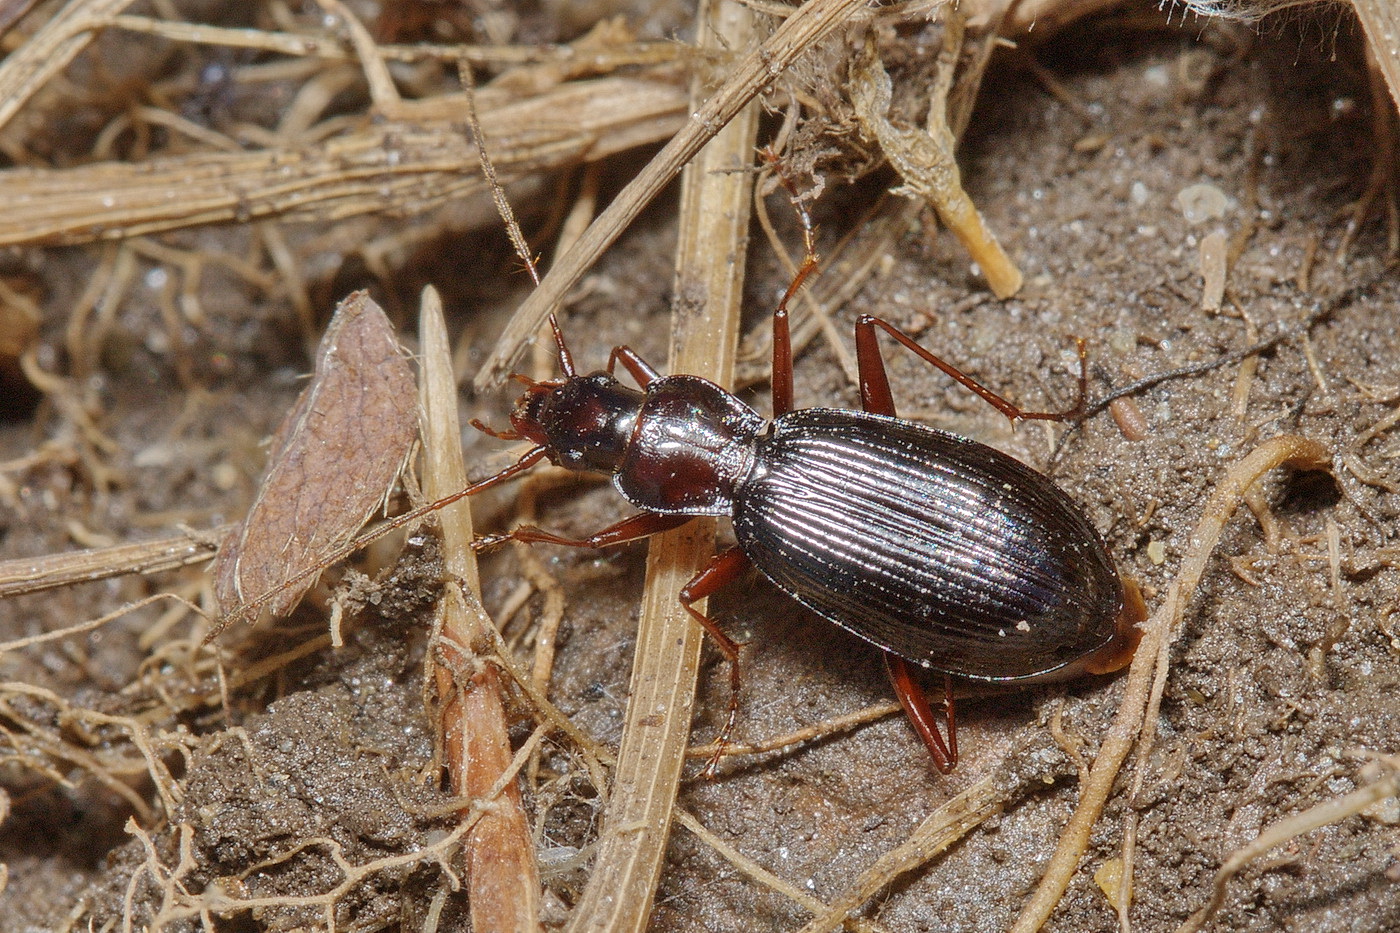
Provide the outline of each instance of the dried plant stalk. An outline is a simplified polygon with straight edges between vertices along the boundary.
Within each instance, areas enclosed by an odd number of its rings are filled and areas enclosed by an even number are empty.
[[[1198,933],[1223,903],[1229,882],[1247,865],[1273,848],[1291,840],[1304,833],[1347,819],[1388,798],[1400,796],[1400,771],[1393,771],[1373,783],[1347,794],[1327,800],[1304,811],[1279,821],[1266,828],[1253,840],[1235,851],[1219,869],[1214,880],[1211,900],[1177,929],[1176,933]]]
[[[500,672],[486,657],[495,651],[493,624],[480,604],[469,499],[443,507],[439,516],[447,581],[438,607],[441,644],[433,660],[444,754],[454,792],[475,802],[486,800],[513,763]],[[490,931],[530,931],[538,928],[540,885],[534,847],[517,780],[511,778],[465,839],[472,929]],[[425,494],[436,499],[467,487],[450,346],[437,292],[426,288],[420,313]]]
[[[222,526],[209,532],[206,539],[190,534],[177,534],[154,540],[31,558],[22,558],[0,561],[0,599],[133,573],[148,574],[210,560],[214,552],[214,541],[228,531],[230,526]]]
[[[868,0],[813,0],[793,10],[773,35],[735,64],[724,84],[694,110],[684,126],[596,219],[574,247],[557,260],[538,289],[519,308],[497,342],[474,382],[478,390],[496,387],[503,380],[550,313],[604,251],[666,184],[750,101],[779,76],[806,50],[861,14]]]
[[[1400,109],[1400,6],[1392,0],[1352,0],[1352,4],[1367,36],[1369,52],[1376,66],[1384,77],[1391,94],[1393,104]]]
[[[0,127],[5,126],[38,89],[70,63],[94,38],[107,19],[119,13],[131,4],[134,0],[70,0],[31,37],[0,64]]]
[[[1073,816],[1061,834],[1059,844],[1037,888],[1012,927],[1012,933],[1034,933],[1045,923],[1064,893],[1088,844],[1090,834],[1107,800],[1122,765],[1135,743],[1150,746],[1156,719],[1150,709],[1165,683],[1169,652],[1186,605],[1199,582],[1222,531],[1247,490],[1268,470],[1287,463],[1302,469],[1325,469],[1330,459],[1325,448],[1316,442],[1296,435],[1283,435],[1266,440],[1231,467],[1215,487],[1190,538],[1191,546],[1163,603],[1144,626],[1145,635],[1129,670],[1121,705],[1097,755]]]
[[[925,200],[980,266],[995,296],[1005,299],[1015,294],[1022,284],[1022,275],[985,223],[972,200],[963,187],[955,155],[956,136],[947,119],[947,94],[951,81],[940,81],[932,104],[927,129],[895,126],[888,117],[893,87],[870,36],[864,54],[853,70],[851,97],[864,132],[875,141],[906,184],[898,191]],[[945,73],[953,69],[962,46],[962,19],[951,11],[945,17]]]
[[[233,153],[221,152],[157,159],[147,163],[103,163],[63,170],[15,169],[0,173],[0,185],[7,193],[7,209],[0,219],[0,246],[68,244],[126,237],[211,223],[244,222],[275,217],[297,222],[329,223],[372,212],[407,216],[485,190],[474,145],[461,131],[461,114],[437,114],[430,119],[376,124],[313,147]],[[657,74],[647,78],[606,78],[568,83],[527,99],[483,104],[481,123],[493,146],[493,160],[504,181],[553,170],[666,138],[681,125],[686,103],[684,92]]]
[[[641,931],[645,928],[663,863],[689,730],[704,634],[677,600],[679,591],[713,550],[714,521],[708,518],[652,538],[624,731],[593,873],[567,930]],[[676,331],[670,358],[670,371],[697,374],[723,385],[731,381],[738,341],[744,263],[732,259],[743,254],[751,208],[751,179],[745,170],[752,165],[758,110],[752,106],[743,107],[684,170],[676,278]],[[716,0],[702,5],[696,32],[706,44],[745,48],[753,42],[753,13],[736,2]],[[706,89],[696,84],[697,106]]]
[[[850,887],[813,920],[801,929],[800,933],[828,933],[841,927],[852,913],[902,875],[927,863],[949,848],[977,826],[1004,810],[1009,801],[1024,794],[1037,783],[1042,789],[1049,782],[1045,780],[1032,781],[1024,774],[1011,774],[1002,768],[980,780],[933,811],[904,842],[884,854],[854,880]]]

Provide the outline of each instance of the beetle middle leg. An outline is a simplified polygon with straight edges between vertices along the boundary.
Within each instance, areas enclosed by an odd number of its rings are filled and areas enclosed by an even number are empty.
[[[707,763],[703,773],[706,778],[712,778],[725,751],[737,720],[741,682],[739,651],[741,644],[728,636],[713,619],[695,607],[693,603],[714,594],[743,575],[751,566],[749,559],[737,546],[728,549],[716,556],[683,587],[679,595],[679,602],[711,637],[730,666],[730,700],[727,719],[716,741],[716,750]]]
[[[912,338],[880,318],[865,314],[855,326],[855,344],[860,371],[861,401],[866,411],[895,417],[895,402],[874,330],[878,325],[893,337],[984,398],[1012,420],[1025,417],[1069,417],[1027,413],[916,344]],[[941,773],[949,773],[958,762],[958,714],[953,703],[952,679],[944,677],[944,719],[948,720],[948,741],[943,738],[924,689],[915,678],[909,661],[885,650],[885,669],[906,717]],[[789,180],[779,173],[803,224],[806,257],[773,314],[773,374],[770,378],[774,417],[785,415],[795,407],[792,386],[792,340],[787,303],[819,265],[812,243],[812,222]],[[739,678],[738,653],[732,660],[732,698],[729,704],[729,720],[720,736],[720,746],[706,771],[712,773],[738,712]],[[685,594],[730,553],[724,553],[684,589],[680,600],[723,648],[726,638],[711,621],[689,606]],[[1073,412],[1084,409],[1086,382],[1084,372],[1084,343],[1081,339],[1079,346],[1079,400]],[[707,590],[710,594],[722,583]]]
[[[858,319],[855,328],[860,387],[864,411],[896,416],[894,402],[878,341],[877,328],[884,331],[902,345],[982,398],[1013,422],[1024,420],[1042,420],[1065,421],[1084,413],[1087,397],[1087,349],[1083,338],[1075,338],[1080,364],[1078,394],[1075,406],[1060,412],[1029,412],[1002,397],[923,347],[907,334],[883,319],[863,313]]]
[[[716,742],[718,749],[707,763],[704,773],[706,777],[713,777],[737,721],[741,679],[739,659],[740,643],[728,636],[713,619],[695,607],[694,603],[713,594],[742,576],[751,567],[748,558],[735,546],[717,556],[682,588],[678,601],[712,638],[721,654],[730,666],[730,702],[726,721]],[[482,536],[472,543],[473,550],[485,550],[513,540],[529,544],[540,543],[569,547],[597,549],[630,542],[679,527],[695,516],[640,513],[623,519],[586,538],[573,538],[555,534],[533,526],[523,525],[509,532]]]
[[[947,774],[953,770],[958,760],[955,706],[952,692],[951,677],[945,675],[945,696],[944,707],[948,736],[946,743],[939,731],[925,692],[914,679],[911,664],[893,653],[885,652],[887,672],[906,716],[930,753],[935,766],[940,773]]]

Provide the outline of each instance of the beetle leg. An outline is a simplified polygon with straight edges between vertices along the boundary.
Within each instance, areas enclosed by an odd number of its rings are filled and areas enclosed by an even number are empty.
[[[638,354],[627,345],[613,346],[606,369],[610,375],[614,372],[616,364],[619,360],[636,381],[640,387],[644,389],[653,381],[660,377],[660,373],[649,364]]]
[[[948,736],[946,743],[941,735],[924,691],[915,678],[908,662],[892,653],[885,652],[887,670],[895,692],[911,724],[928,749],[938,771],[944,774],[951,773],[958,761],[955,708],[950,677],[945,676],[945,714]]]
[[[786,414],[794,409],[793,364],[788,303],[809,275],[818,270],[817,257],[811,250],[811,244],[809,239],[807,255],[789,287],[783,296],[773,316],[773,356],[770,381],[771,385],[771,404],[774,418]]]
[[[737,579],[751,567],[748,557],[736,546],[728,549],[715,557],[681,589],[679,602],[713,639],[721,653],[730,665],[730,680],[731,694],[727,720],[716,741],[716,750],[707,763],[703,773],[706,778],[714,777],[719,761],[723,756],[737,720],[741,680],[739,657],[740,644],[728,636],[713,619],[696,608],[693,603],[712,595]]]
[[[571,538],[551,533],[530,525],[521,526],[509,532],[478,537],[472,544],[473,550],[480,551],[495,547],[511,540],[527,543],[544,543],[577,548],[602,548],[634,541],[676,528],[690,520],[694,516],[651,513],[640,513],[619,521],[586,538]]]
[[[1087,353],[1085,340],[1075,337],[1080,363],[1078,398],[1073,408],[1060,412],[1033,412],[1025,411],[981,384],[951,364],[934,355],[901,330],[883,319],[862,313],[855,328],[862,403],[865,411],[892,416],[896,414],[892,395],[878,343],[876,328],[880,328],[909,350],[936,367],[982,398],[1012,421],[1027,420],[1067,421],[1083,413],[1087,396]]]
[[[500,430],[494,429],[487,425],[479,419],[472,419],[469,423],[475,429],[493,438],[510,441],[520,440],[524,437],[519,432],[511,429],[505,430]]]
[[[788,311],[784,303],[774,312],[772,341],[773,353],[771,376],[771,404],[773,417],[778,417],[793,410],[794,402],[793,371],[793,362]]]
[[[788,305],[807,279],[818,271],[819,263],[814,244],[815,233],[810,214],[805,206],[794,182],[784,170],[778,155],[770,148],[765,148],[760,154],[786,191],[801,223],[803,235],[804,258],[778,305],[773,317],[773,357],[771,381],[771,396],[773,416],[777,417],[793,410],[794,402],[792,359]]]

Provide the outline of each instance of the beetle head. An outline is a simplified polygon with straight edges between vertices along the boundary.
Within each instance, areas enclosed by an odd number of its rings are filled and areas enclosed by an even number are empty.
[[[515,432],[544,448],[552,461],[568,469],[579,471],[613,473],[620,462],[632,436],[644,394],[637,390],[621,385],[611,373],[596,372],[585,376],[572,375],[543,382],[526,381],[527,389],[517,402],[510,419]]]

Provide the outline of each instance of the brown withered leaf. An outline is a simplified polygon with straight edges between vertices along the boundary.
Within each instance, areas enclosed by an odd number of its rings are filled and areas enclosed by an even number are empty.
[[[222,543],[213,568],[216,595],[225,612],[274,592],[266,607],[274,615],[286,615],[315,580],[314,574],[297,579],[326,560],[365,524],[403,468],[417,434],[415,377],[383,311],[365,292],[356,292],[341,302],[321,342],[314,375],[275,435],[265,476],[247,517]]]

